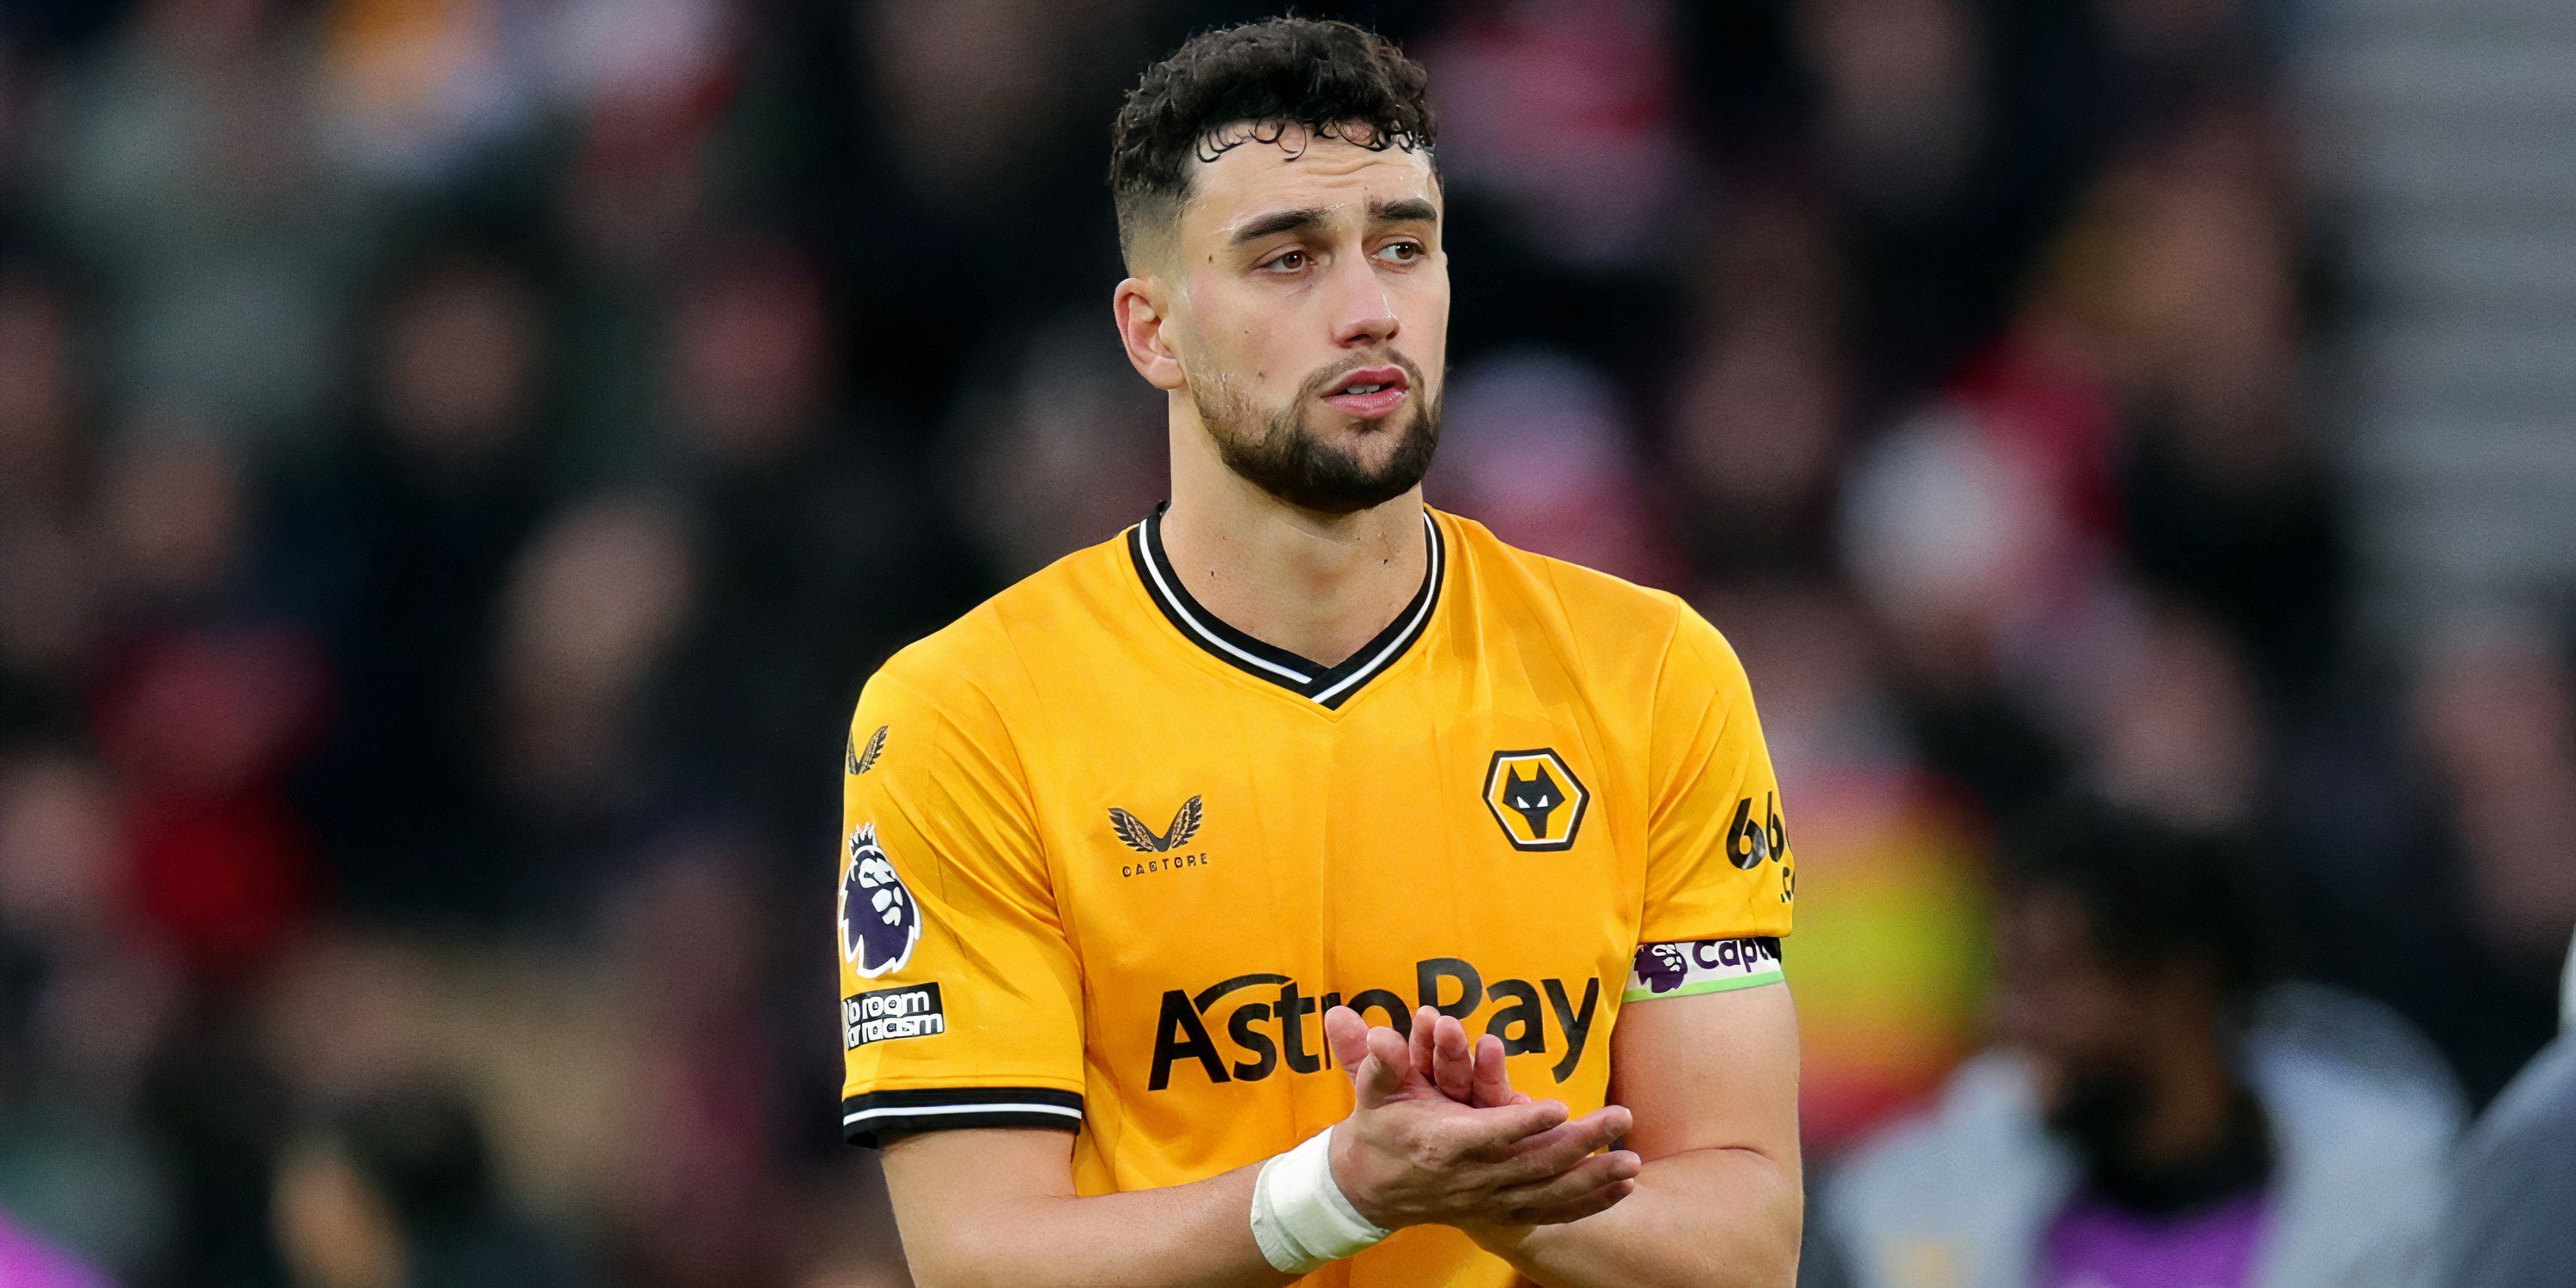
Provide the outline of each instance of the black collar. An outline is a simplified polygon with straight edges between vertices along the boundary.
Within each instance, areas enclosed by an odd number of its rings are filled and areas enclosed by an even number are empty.
[[[1427,629],[1444,575],[1445,541],[1427,509],[1422,514],[1428,558],[1423,584],[1415,595],[1380,633],[1339,665],[1328,667],[1249,636],[1210,614],[1183,587],[1164,550],[1159,528],[1167,502],[1129,531],[1129,550],[1147,594],[1185,638],[1230,665],[1306,697],[1328,709],[1337,709],[1372,678],[1392,667]]]

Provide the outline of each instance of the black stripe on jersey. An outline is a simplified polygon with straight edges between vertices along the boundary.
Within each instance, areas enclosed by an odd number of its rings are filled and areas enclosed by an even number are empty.
[[[1085,1106],[1080,1094],[1045,1088],[977,1087],[877,1091],[842,1100],[844,1137],[848,1143],[871,1147],[881,1144],[882,1134],[982,1127],[1037,1127],[1079,1131]]]
[[[1423,513],[1427,555],[1423,585],[1387,627],[1340,665],[1328,667],[1259,640],[1228,625],[1197,603],[1173,571],[1159,534],[1164,505],[1128,532],[1130,553],[1148,596],[1182,635],[1227,664],[1312,699],[1329,709],[1337,708],[1374,677],[1397,662],[1426,630],[1445,575],[1445,539],[1427,510]]]

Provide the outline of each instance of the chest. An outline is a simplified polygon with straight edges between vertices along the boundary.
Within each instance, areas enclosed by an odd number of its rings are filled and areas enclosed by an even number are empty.
[[[1582,704],[1448,694],[1420,683],[1379,693],[1330,719],[1269,697],[1171,685],[1178,700],[1067,712],[1093,730],[1087,746],[1030,776],[1047,787],[1035,803],[1060,908],[1085,981],[1088,1030],[1095,1044],[1156,1050],[1157,1080],[1259,1076],[1275,1068],[1309,1073],[1321,1050],[1320,1011],[1347,1002],[1376,1023],[1400,1025],[1420,1005],[1439,1007],[1564,1080],[1606,1022],[1633,950],[1644,890],[1644,795],[1633,753]]]
[[[2102,1204],[2081,1200],[2059,1216],[2048,1231],[2042,1288],[2239,1288],[2251,1282],[2268,1217],[2266,1197],[2257,1192],[2229,1200],[2204,1211],[2176,1217],[2152,1218],[2128,1214]]]

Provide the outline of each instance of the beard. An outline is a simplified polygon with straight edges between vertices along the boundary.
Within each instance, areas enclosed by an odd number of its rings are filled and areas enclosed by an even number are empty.
[[[2129,1155],[2134,1134],[2148,1117],[2152,1097],[2142,1082],[2130,1075],[2108,1071],[2089,1071],[2072,1077],[2046,1111],[2045,1124],[2049,1131],[2075,1151],[2087,1169],[2095,1177],[2122,1171]]]
[[[1226,382],[1191,383],[1193,400],[1226,465],[1239,476],[1287,504],[1318,513],[1345,514],[1372,508],[1407,493],[1427,474],[1439,437],[1440,406],[1437,398],[1424,398],[1427,386],[1418,367],[1398,354],[1381,359],[1340,364],[1307,378],[1284,406],[1264,414],[1246,398],[1236,398]],[[1354,435],[1362,440],[1393,434],[1395,442],[1381,462],[1369,466],[1354,447],[1336,443],[1309,416],[1319,410],[1318,399],[1353,369],[1388,361],[1405,371],[1412,397],[1397,416]]]
[[[2071,1077],[2048,1109],[2048,1129],[2090,1159],[2118,1154],[2128,1142],[2128,1134],[2145,1121],[2149,1095],[2134,1078],[2108,1072],[2089,1072]]]
[[[2178,1159],[2154,1159],[2141,1154],[2140,1135],[2156,1109],[2156,1094],[2145,1077],[2133,1070],[2099,1067],[2071,1076],[2046,1108],[2045,1124],[2052,1135],[2075,1155],[2086,1186],[2099,1197],[2136,1212],[2168,1214],[2202,1206],[2267,1182],[2276,1172],[2274,1137],[2259,1097],[2239,1081],[2222,1137],[2198,1154]]]

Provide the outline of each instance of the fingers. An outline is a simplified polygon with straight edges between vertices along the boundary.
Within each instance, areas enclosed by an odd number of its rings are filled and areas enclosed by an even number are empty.
[[[1586,1117],[1598,1119],[1614,1141],[1625,1136],[1633,1126],[1633,1113],[1623,1106],[1609,1105]]]
[[[1601,1190],[1634,1180],[1642,1170],[1642,1159],[1632,1151],[1613,1150],[1580,1160],[1562,1172],[1528,1184],[1499,1188],[1490,1196],[1496,1204],[1516,1212],[1542,1211],[1578,1203]]]
[[[1381,1100],[1398,1092],[1414,1072],[1406,1039],[1391,1029],[1372,1027],[1365,1034],[1369,1072],[1363,1083],[1366,1094]]]
[[[1472,1088],[1467,1102],[1479,1107],[1495,1107],[1516,1103],[1509,1084],[1502,1041],[1490,1032],[1479,1038],[1474,1046]]]
[[[1367,1024],[1351,1007],[1335,1006],[1326,1011],[1323,1018],[1323,1032],[1328,1046],[1340,1066],[1354,1075],[1367,1055]]]
[[[1403,1039],[1389,1029],[1369,1027],[1351,1008],[1338,1007],[1326,1013],[1324,1030],[1337,1060],[1353,1079],[1357,1102],[1370,1107],[1382,1103],[1400,1089],[1412,1065]]]
[[[1561,1174],[1596,1152],[1610,1147],[1629,1130],[1632,1119],[1625,1107],[1611,1106],[1577,1119],[1526,1137],[1509,1146],[1509,1156],[1499,1160],[1496,1174],[1499,1185],[1532,1184]]]
[[[1523,1141],[1565,1128],[1571,1112],[1562,1102],[1550,1100],[1480,1110],[1465,1116],[1457,1149],[1459,1158],[1505,1162],[1517,1159]],[[1503,1183],[1533,1179],[1515,1174]]]
[[[1409,1043],[1413,1068],[1450,1100],[1476,1107],[1495,1107],[1516,1103],[1504,1065],[1505,1056],[1501,1039],[1489,1033],[1471,1041],[1462,1022],[1426,1005],[1414,1014]]]
[[[1525,1225],[1547,1225],[1568,1223],[1605,1211],[1634,1193],[1638,1183],[1632,1179],[1615,1182],[1569,1203],[1548,1207],[1523,1209],[1515,1213],[1513,1223]]]
[[[1433,1080],[1438,1089],[1450,1099],[1466,1104],[1476,1104],[1476,1085],[1480,1072],[1475,1058],[1476,1048],[1471,1045],[1461,1022],[1452,1016],[1440,1015],[1432,1026]]]
[[[1427,1081],[1434,1079],[1436,1058],[1435,1039],[1436,1021],[1441,1017],[1433,1007],[1423,1006],[1414,1013],[1408,1034],[1410,1051],[1414,1069],[1422,1074]]]

